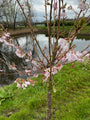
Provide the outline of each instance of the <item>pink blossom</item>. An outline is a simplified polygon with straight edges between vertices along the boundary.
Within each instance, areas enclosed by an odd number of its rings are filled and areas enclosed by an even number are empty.
[[[31,70],[27,70],[26,68],[25,72],[29,75],[31,75],[32,71]]]
[[[15,83],[22,83],[20,82],[24,80],[21,78],[17,78],[15,81]]]
[[[60,51],[59,49],[57,52],[57,56],[60,52]]]
[[[38,67],[39,67],[38,63],[37,66]]]
[[[48,68],[43,71],[48,72],[46,71],[50,72],[50,68]]]
[[[42,63],[45,64],[44,58],[45,59],[43,56]]]
[[[36,61],[34,60],[32,60],[32,64],[36,64]]]
[[[25,70],[26,73],[30,76],[32,72],[31,70]]]
[[[88,59],[90,59],[90,55],[89,54]]]
[[[3,43],[5,41],[1,38],[0,37],[0,42]]]
[[[41,71],[41,75],[42,75],[46,72],[43,71]]]
[[[30,82],[31,80],[28,76],[27,80]]]
[[[17,87],[20,88],[21,88],[21,84],[17,83]]]
[[[57,69],[60,71],[62,69],[63,65],[62,64],[58,64]]]
[[[62,49],[61,53],[65,53],[63,52],[68,51],[69,48],[66,44]]]
[[[88,10],[89,9],[89,5],[84,1],[83,0],[79,0],[79,3],[78,8],[84,11],[84,10]]]
[[[32,86],[34,86],[34,83],[32,83]]]
[[[38,77],[38,74],[34,74],[34,77]]]
[[[10,33],[4,33],[4,36],[9,37],[10,37]]]
[[[68,59],[68,61],[74,61],[78,59],[75,53],[74,55],[74,52],[70,51],[69,51],[66,55],[66,59]]]
[[[54,5],[54,10],[58,9],[57,8],[57,1]]]
[[[26,89],[27,86],[31,84],[30,83],[29,81],[24,81],[22,85],[22,88],[25,89]]]
[[[25,81],[25,84],[30,85],[30,82],[29,81]]]
[[[7,40],[7,37],[6,36],[2,36],[1,38],[4,43],[4,40]]]
[[[67,59],[64,57],[60,60],[63,62]]]
[[[87,52],[88,51],[83,51],[82,53],[84,56]]]
[[[28,79],[29,80],[25,80],[21,78],[17,78],[15,82],[16,84],[17,82],[17,87],[20,88],[27,89],[25,88],[32,83],[29,82],[32,82]]]
[[[45,77],[45,78],[49,78],[50,76],[50,68],[46,68],[48,69],[45,69],[43,73]]]
[[[43,80],[43,82],[47,81],[47,77],[46,76]]]
[[[90,54],[88,54],[85,56],[89,58],[87,59],[90,59]]]
[[[11,43],[10,43],[5,40],[4,39],[4,43],[10,47],[13,47],[15,45]]]
[[[73,63],[72,65],[72,69],[74,67]]]
[[[32,57],[32,52],[30,50],[28,53],[29,58],[30,57]]]
[[[77,61],[75,60],[80,61],[82,62],[83,60],[82,56],[83,54],[78,51],[77,52],[73,51],[69,51],[66,55],[66,59],[68,59],[68,61]]]
[[[58,67],[54,66],[52,68],[52,73],[53,75],[57,73],[57,68]]]
[[[64,9],[60,16],[61,17],[65,18],[66,17],[66,13]]]
[[[26,89],[24,88],[28,86],[28,85],[24,83],[23,82],[22,87],[24,89]]]
[[[48,78],[49,78],[50,74],[47,70],[44,74],[45,77]]]
[[[16,52],[15,52],[18,57],[23,58],[25,55],[26,54],[19,49],[17,49]]]
[[[31,61],[29,59],[25,59],[26,63],[27,62]]]
[[[60,43],[61,48],[65,48],[63,47],[68,46],[68,42],[64,39],[62,39],[61,38]]]

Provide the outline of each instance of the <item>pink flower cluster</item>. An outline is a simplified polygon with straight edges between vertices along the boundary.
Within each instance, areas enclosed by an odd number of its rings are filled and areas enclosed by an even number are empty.
[[[20,88],[27,89],[25,88],[29,86],[27,85],[31,85],[34,86],[34,83],[38,81],[34,81],[29,78],[26,79],[28,80],[25,80],[21,78],[17,78],[15,82],[16,84],[17,82],[17,87]]]
[[[53,75],[57,73],[59,71],[60,71],[63,66],[62,64],[58,64],[57,66],[53,66],[52,69],[52,73],[51,74]],[[44,70],[44,74],[45,78],[44,78],[43,82],[47,81],[47,80],[50,76],[50,68],[48,68]]]
[[[76,51],[73,50],[69,51],[66,55],[66,59],[69,61],[81,61],[82,63],[83,60],[82,55],[83,57],[83,53],[78,52],[80,51],[74,52]]]
[[[16,51],[17,52],[15,52],[18,57],[22,58],[26,55],[25,54],[21,49],[19,46]]]
[[[83,55],[84,55],[88,52],[86,51],[82,52],[76,51],[75,53],[74,49],[69,49],[69,44],[65,39],[61,39],[60,42],[60,48],[57,52],[57,56],[56,61],[58,60],[62,65],[62,62],[69,61],[71,62],[76,61],[81,61],[82,63],[83,59]],[[62,58],[61,55],[64,55]]]
[[[10,39],[10,33],[4,33],[4,35],[0,38],[0,42],[5,44],[9,46],[9,47],[13,47],[14,45],[12,43],[12,39]]]
[[[25,72],[30,76],[32,72],[31,70],[26,69]]]
[[[30,81],[25,81],[25,80],[21,78],[17,78],[15,82],[16,84],[17,82],[17,86],[18,88],[22,88],[25,89],[29,84],[30,86]]]
[[[78,0],[79,2],[78,8],[84,11],[84,10],[88,10],[89,8],[89,4],[86,3],[85,0]]]

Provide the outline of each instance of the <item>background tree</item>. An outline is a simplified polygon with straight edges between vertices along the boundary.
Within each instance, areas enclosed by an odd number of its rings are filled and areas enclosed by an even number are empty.
[[[16,0],[1,0],[0,3],[0,12],[1,10],[0,15],[1,19],[0,20],[1,23],[4,23],[5,27],[9,27],[8,28],[12,27],[14,30],[16,28],[16,24],[18,21],[18,26],[21,21],[22,24],[26,24],[26,21],[21,11],[21,10],[17,4]],[[21,1],[21,4],[27,6],[25,7],[24,8],[24,9],[26,13],[27,14],[28,14],[29,19],[30,19],[29,15],[30,17],[29,13],[32,14],[33,17],[33,15],[31,9],[30,10],[31,4],[31,2],[27,0],[23,1]]]

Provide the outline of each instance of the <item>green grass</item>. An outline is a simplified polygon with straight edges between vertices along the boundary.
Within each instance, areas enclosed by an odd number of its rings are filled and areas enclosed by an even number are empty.
[[[87,60],[83,63],[75,62],[74,67],[73,69],[71,64],[69,64],[64,66],[63,69],[54,76],[54,83],[53,89],[54,89],[52,97],[52,112],[53,112],[51,120],[90,120],[90,61],[87,61]],[[4,87],[4,89],[7,94],[9,93],[9,97],[11,94],[11,97],[7,98],[1,103],[0,108],[0,120],[45,120],[46,112],[46,88],[47,84],[46,83],[42,83],[42,76],[39,76],[40,81],[37,82],[35,86],[28,86],[28,88],[24,90],[23,89],[19,89],[17,88],[15,83],[8,86]],[[56,89],[56,93],[55,91]]]
[[[82,29],[80,33],[83,34],[90,34],[90,26],[86,26],[83,30]],[[46,26],[44,25],[39,25],[35,27],[39,29],[42,30],[47,30]],[[66,33],[68,33],[72,27],[73,26],[64,26],[64,29]],[[63,27],[61,25],[60,28],[61,32],[63,29]]]
[[[16,28],[15,30],[11,29],[7,30],[10,32],[11,36],[15,36],[13,37],[20,36],[26,34],[30,34],[30,30],[29,27],[19,26],[21,27]],[[38,26],[33,26],[35,32],[38,33],[36,32],[41,33],[46,33],[47,35],[47,27],[44,25],[36,25]],[[87,34],[90,35],[90,26],[86,26],[83,30],[82,29],[80,33],[82,34],[78,37],[84,37],[86,38]],[[65,29],[65,33],[69,33],[69,30],[73,27],[71,26],[65,26],[64,29],[65,27],[64,31]],[[63,29],[62,25],[61,27],[60,25],[60,31],[64,30]],[[90,36],[88,36],[88,40],[89,38]],[[55,29],[57,29],[56,27]],[[82,35],[83,35],[84,36],[82,36]]]

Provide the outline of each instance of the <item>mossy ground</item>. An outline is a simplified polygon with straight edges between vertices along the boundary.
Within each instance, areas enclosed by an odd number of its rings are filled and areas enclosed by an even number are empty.
[[[90,61],[85,60],[84,63],[75,62],[74,66],[72,69],[72,64],[65,65],[60,72],[59,71],[56,75],[55,74],[53,79],[54,85],[53,84],[52,102],[52,116],[51,120],[90,120]],[[12,97],[8,97],[1,103],[0,108],[0,120],[45,120],[46,112],[46,93],[47,89],[46,88],[47,84],[42,82],[42,76],[39,76],[40,81],[33,86],[28,86],[25,90],[17,88],[15,83],[8,86],[4,87],[5,92],[10,94],[11,96]]]

